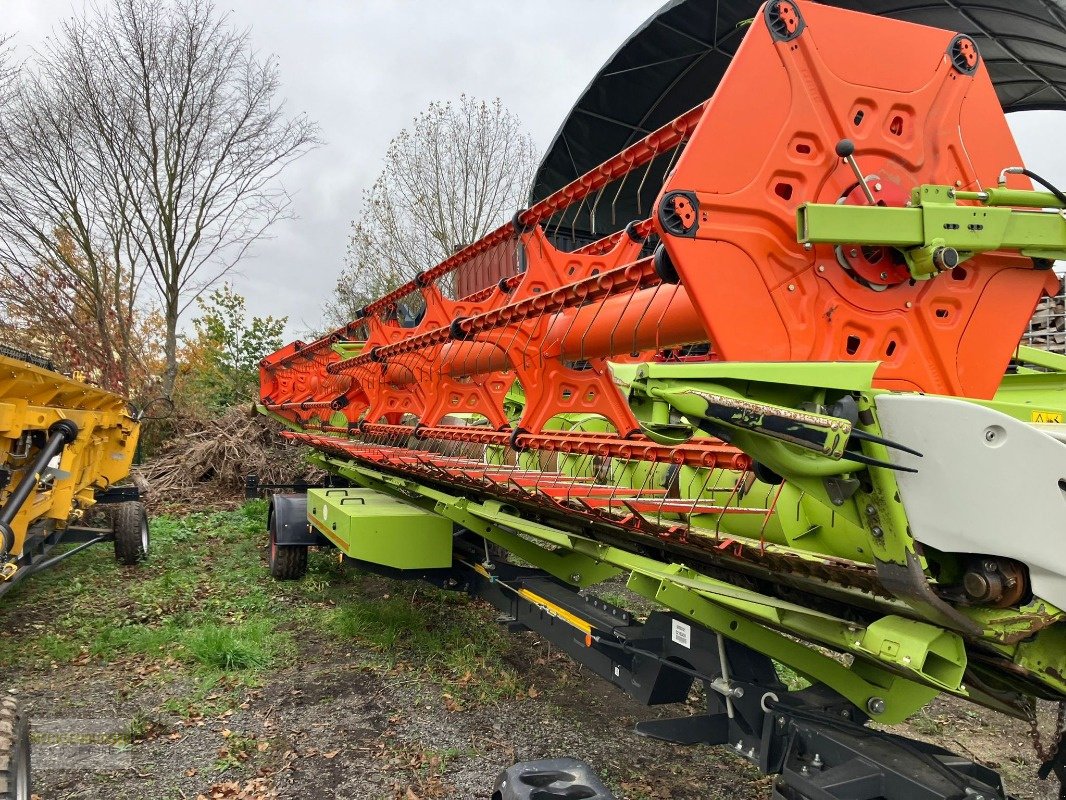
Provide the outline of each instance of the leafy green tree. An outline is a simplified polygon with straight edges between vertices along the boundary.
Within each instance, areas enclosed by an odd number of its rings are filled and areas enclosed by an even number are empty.
[[[258,364],[264,356],[280,348],[283,342],[282,335],[288,318],[247,316],[245,299],[227,283],[196,301],[200,314],[193,321],[195,336],[186,338],[183,355],[182,382],[184,391],[179,393],[187,405],[215,411],[252,400],[256,396],[258,381]]]

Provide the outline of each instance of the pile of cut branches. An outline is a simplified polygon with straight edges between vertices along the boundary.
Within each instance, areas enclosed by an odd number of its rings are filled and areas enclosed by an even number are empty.
[[[179,506],[224,507],[243,501],[246,475],[257,475],[261,483],[291,483],[301,480],[312,482],[319,480],[323,474],[306,461],[307,449],[279,437],[280,424],[253,411],[247,406],[238,406],[212,418],[184,418],[177,422],[177,430],[163,447],[159,455],[134,470],[132,477],[154,512]]]

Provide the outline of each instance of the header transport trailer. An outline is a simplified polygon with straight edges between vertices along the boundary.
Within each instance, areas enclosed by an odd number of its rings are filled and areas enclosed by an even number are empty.
[[[128,476],[137,445],[140,424],[122,397],[57,373],[49,362],[0,344],[0,597],[26,578],[100,542],[113,541],[116,559],[123,564],[136,564],[146,556],[149,546],[148,520],[135,488],[116,485]],[[0,694],[0,798],[30,798],[29,720],[12,697]],[[89,511],[94,508],[104,509],[107,525],[90,525]],[[56,556],[51,551],[60,543],[76,543]]]
[[[1066,194],[1024,167],[975,36],[798,0],[772,0],[720,33],[727,65],[696,106],[631,138],[624,148],[516,213],[513,220],[362,309],[357,319],[315,342],[289,344],[261,364],[261,409],[288,424],[287,438],[313,447],[335,486],[273,497],[270,514],[271,570],[280,579],[302,575],[308,546],[329,545],[363,567],[481,595],[634,697],[652,705],[683,700],[695,681],[706,687],[707,713],[639,725],[645,736],[726,746],[777,778],[774,797],[851,800],[1008,797],[997,773],[945,750],[883,733],[867,723],[899,723],[942,693],[1035,721],[1035,700],[1066,701],[1066,358],[1017,345],[1036,304],[1059,286],[1051,265],[1066,255]],[[609,797],[587,767],[571,761],[513,766],[497,782],[496,798]],[[615,577],[662,608],[643,621],[595,597],[596,583]],[[1042,776],[1065,771],[1062,741],[1043,752]],[[776,674],[775,661],[811,681],[808,689],[789,691]],[[711,30],[677,28],[673,31],[705,41]]]

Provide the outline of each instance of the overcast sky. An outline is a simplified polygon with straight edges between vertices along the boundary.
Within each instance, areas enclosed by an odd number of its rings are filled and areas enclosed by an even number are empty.
[[[263,54],[277,54],[288,108],[307,113],[320,124],[324,145],[287,170],[283,183],[294,194],[296,218],[278,223],[270,240],[260,242],[231,279],[254,313],[289,317],[291,336],[319,326],[322,305],[342,268],[350,221],[358,209],[361,193],[376,177],[387,142],[431,101],[456,97],[462,92],[485,99],[498,98],[521,118],[541,148],[546,147],[574,101],[598,69],[620,43],[661,4],[661,0],[448,0],[232,0],[218,3],[238,25],[251,27],[253,43]],[[1028,166],[1057,183],[1066,185],[1066,159],[1054,129],[1066,122],[1064,114],[1034,112],[1011,119]],[[69,0],[0,0],[0,30],[15,33],[21,56],[47,36],[57,20],[83,5]]]

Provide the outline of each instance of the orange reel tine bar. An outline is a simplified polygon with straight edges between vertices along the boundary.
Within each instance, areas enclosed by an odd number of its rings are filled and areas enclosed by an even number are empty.
[[[614,157],[537,204],[522,214],[522,221],[528,224],[541,221],[570,206],[576,201],[583,202],[591,192],[602,189],[604,175],[621,175],[646,163],[649,169],[661,146],[679,144],[686,139],[702,117],[707,103],[703,103],[660,128]],[[514,232],[514,224],[509,222],[455,254],[425,273],[428,279],[433,280],[454,270],[472,258],[511,236]],[[274,366],[288,362],[301,355],[310,355],[327,348],[336,340],[348,338],[354,321],[338,328],[294,353],[280,359]],[[388,308],[419,288],[417,282],[410,281],[364,308],[364,314],[375,314]],[[646,170],[641,189],[647,177]]]

